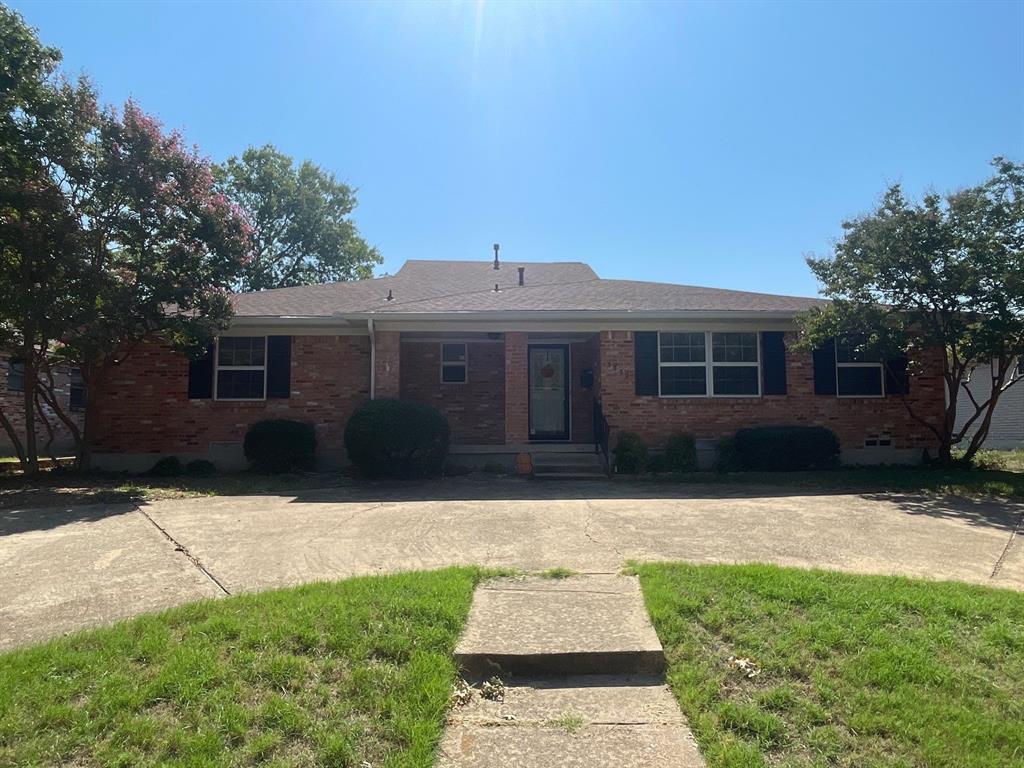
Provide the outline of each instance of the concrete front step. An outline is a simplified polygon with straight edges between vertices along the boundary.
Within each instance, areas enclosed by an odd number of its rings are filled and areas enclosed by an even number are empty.
[[[531,457],[533,468],[533,477],[543,479],[594,479],[606,477],[606,469],[602,458],[594,453],[533,453]]]
[[[495,579],[477,588],[465,632],[456,649],[455,660],[469,677],[478,679],[504,675],[657,674],[666,668],[663,649],[648,619],[638,581],[635,577],[611,575],[589,575],[560,579],[536,577]]]
[[[508,680],[503,701],[487,701],[478,695],[466,706],[453,710],[437,756],[440,768],[462,768],[578,766],[582,768],[628,768],[646,766],[653,768],[703,768],[704,764],[696,744],[668,688],[656,677],[589,676],[539,680]]]

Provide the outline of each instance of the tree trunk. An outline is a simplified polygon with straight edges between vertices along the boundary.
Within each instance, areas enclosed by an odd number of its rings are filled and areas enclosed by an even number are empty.
[[[26,472],[27,466],[25,453],[22,441],[20,437],[9,420],[1,410],[0,413],[0,425],[8,436],[19,460],[19,464],[22,470]]]
[[[38,454],[35,427],[35,409],[36,369],[34,357],[34,347],[31,341],[31,336],[27,333],[23,344],[23,396],[25,431],[25,458],[24,471],[28,474],[36,474],[38,470]]]

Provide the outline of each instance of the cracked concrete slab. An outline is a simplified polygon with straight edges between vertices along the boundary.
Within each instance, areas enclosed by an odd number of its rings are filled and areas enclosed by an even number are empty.
[[[50,509],[29,511],[38,530],[24,530],[16,534],[0,536],[0,651],[31,641],[44,639],[86,627],[108,623],[187,602],[216,597],[222,594],[200,571],[174,551],[174,547],[131,504],[106,507],[106,515],[88,514],[84,520],[77,510]],[[4,515],[9,525],[14,513]]]
[[[144,506],[147,513],[234,594],[362,574],[468,564],[538,570],[561,566],[583,572],[617,572],[628,559],[707,562],[767,562],[782,565],[946,579],[1024,590],[1024,541],[1006,548],[1024,505],[907,494],[831,494],[785,493],[777,489],[680,486],[594,482],[534,483],[505,479],[483,483],[452,481],[303,491],[295,495],[209,497],[157,502]],[[130,507],[93,505],[58,510],[6,510],[0,513],[0,647],[8,647],[219,593],[211,583],[137,514],[127,517]],[[991,572],[1007,550],[994,579]]]

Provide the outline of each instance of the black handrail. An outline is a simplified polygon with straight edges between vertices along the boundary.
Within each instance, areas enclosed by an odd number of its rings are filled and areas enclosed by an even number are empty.
[[[610,434],[610,427],[607,420],[604,415],[600,401],[595,398],[593,402],[593,429],[595,453],[600,454],[603,458],[606,469],[610,466],[609,448]]]

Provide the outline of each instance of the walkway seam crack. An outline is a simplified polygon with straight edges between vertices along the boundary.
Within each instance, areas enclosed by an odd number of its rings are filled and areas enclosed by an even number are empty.
[[[222,591],[226,595],[230,597],[231,593],[218,578],[204,566],[200,560],[190,553],[188,549],[174,538],[147,513],[137,504],[134,509],[138,512],[156,528],[166,539],[174,545],[176,552],[180,552],[200,571]]]
[[[1003,566],[1018,535],[1024,533],[1024,511],[1018,517],[1017,523],[1012,531],[1006,544],[995,564],[991,573],[990,579],[995,579],[999,574]]]

